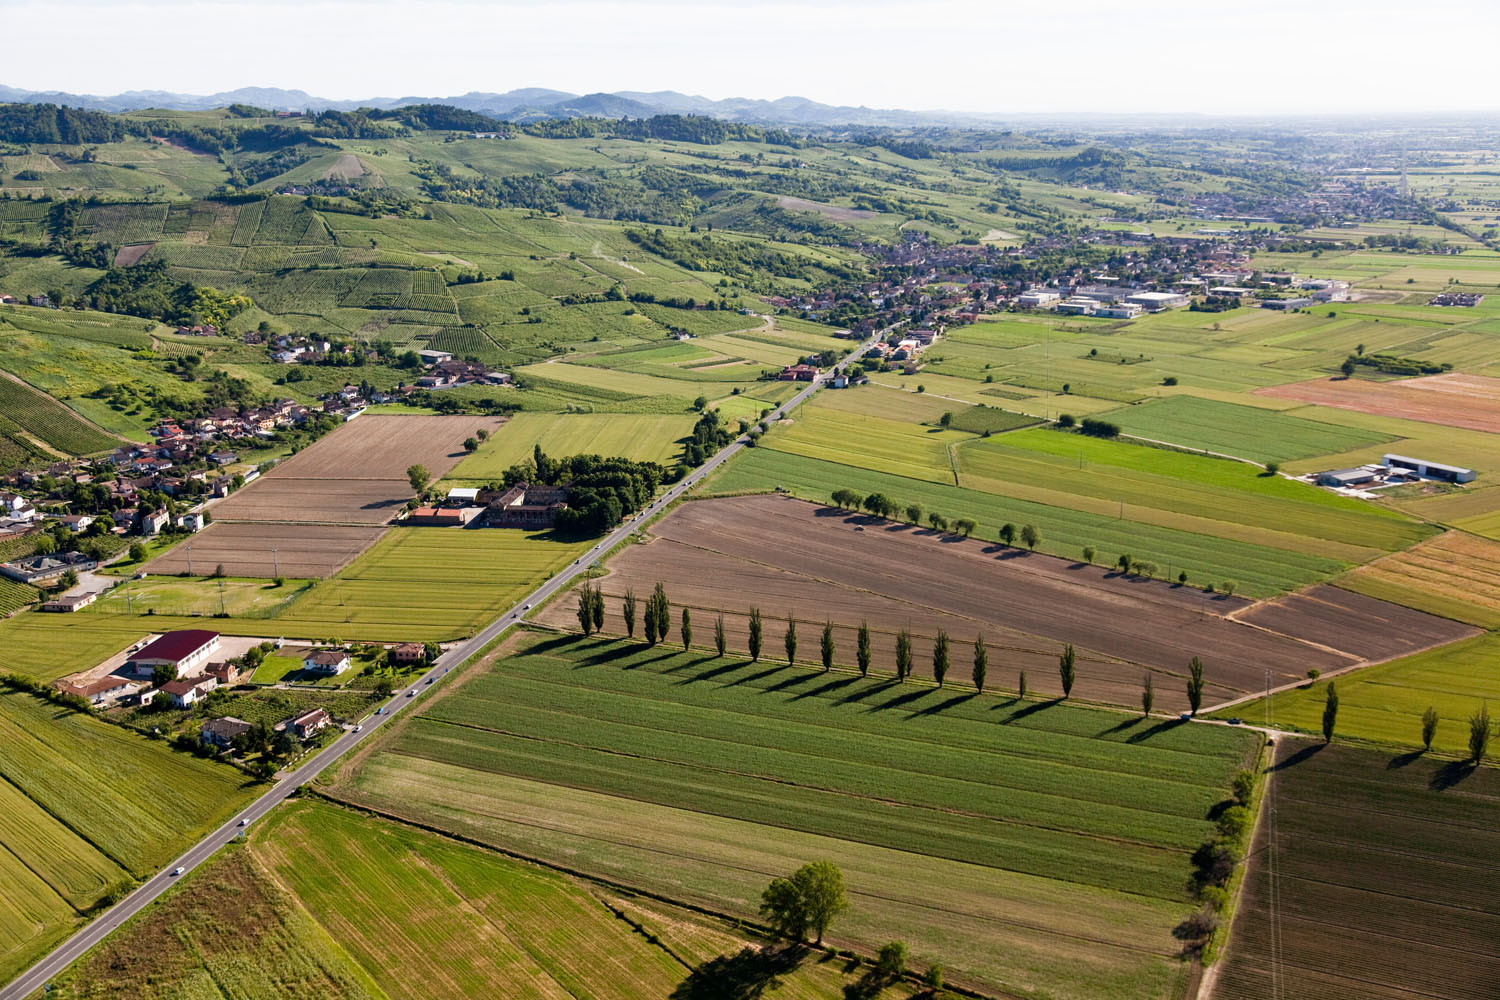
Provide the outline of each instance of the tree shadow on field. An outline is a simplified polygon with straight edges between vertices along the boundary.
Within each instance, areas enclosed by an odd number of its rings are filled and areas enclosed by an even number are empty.
[[[663,675],[677,674],[700,666],[711,661],[718,659],[716,655],[705,653],[691,657],[663,670]]]
[[[1004,704],[996,704],[991,706],[991,711],[1003,711],[1007,709],[1013,709],[1008,716],[999,720],[1000,724],[1009,724],[1019,721],[1037,713],[1061,704],[1064,699],[1058,698],[1025,702],[1018,707],[1014,707],[1020,699]]]
[[[835,702],[837,706],[862,702],[881,691],[895,681],[891,680],[882,683],[877,680],[862,686],[844,695]],[[863,681],[867,678],[859,678]]]
[[[1138,726],[1146,721],[1144,717],[1138,716],[1128,717],[1114,725],[1100,732],[1098,737],[1108,737]]]
[[[853,675],[843,675],[828,680],[816,687],[798,693],[794,696],[793,701],[823,696],[843,689],[857,682],[860,678]]]
[[[883,711],[902,708],[933,693],[933,689],[922,687],[918,687],[914,689],[908,689],[881,703],[872,705],[865,711],[872,712]]]
[[[752,661],[735,659],[678,679],[676,683],[683,685],[711,681],[751,666]]]
[[[1436,770],[1429,781],[1429,789],[1435,791],[1445,791],[1455,786],[1470,776],[1477,768],[1477,764],[1471,760],[1451,761]]]
[[[752,674],[741,677],[729,682],[730,687],[745,684],[752,684],[757,681],[773,676],[790,668],[783,665],[773,665],[768,668]]]
[[[1159,721],[1148,729],[1132,734],[1126,738],[1126,742],[1131,744],[1143,742],[1187,724],[1187,721],[1175,718],[1170,720]]]
[[[911,712],[907,717],[909,719],[939,714],[944,711],[970,701],[977,696],[977,692],[961,692],[950,696],[942,701]]]
[[[1271,772],[1289,769],[1304,763],[1324,750],[1326,743],[1311,743],[1303,747],[1288,757],[1268,767],[1266,771]]]
[[[811,681],[815,675],[801,671],[797,671],[790,676],[782,679],[764,688],[762,693],[769,694],[776,694],[805,683]]]
[[[1415,762],[1423,757],[1425,752],[1421,750],[1412,750],[1394,757],[1389,761],[1386,766],[1388,770],[1395,770],[1404,768]]]
[[[663,648],[661,652],[649,657],[633,663],[626,664],[622,669],[629,670],[640,670],[649,667],[662,661],[671,659],[677,654],[669,648]]]
[[[792,973],[799,967],[806,953],[804,946],[758,949],[747,946],[734,955],[721,955],[699,965],[688,976],[670,995],[670,1000],[753,1000],[781,987],[783,977]]]

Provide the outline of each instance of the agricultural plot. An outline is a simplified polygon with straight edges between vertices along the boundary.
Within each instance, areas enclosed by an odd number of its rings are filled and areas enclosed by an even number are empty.
[[[595,454],[671,464],[681,455],[680,440],[689,434],[697,417],[687,414],[675,416],[608,414],[543,414],[522,412],[512,417],[471,455],[465,458],[446,475],[448,480],[478,483],[500,480],[505,470],[532,457],[534,447],[540,446],[546,454],[556,457]]]
[[[955,484],[957,476],[951,446],[970,439],[967,434],[823,407],[816,402],[798,409],[794,418],[779,421],[762,442],[763,446],[780,452],[871,469],[930,482]]]
[[[0,690],[0,841],[8,847],[0,866],[0,978],[7,978],[49,948],[110,890],[131,878],[147,875],[249,799],[250,783],[239,771],[169,750],[165,744],[50,704],[25,692]]]
[[[962,445],[956,451],[962,486],[1099,514],[1126,513],[1131,520],[1291,551],[1310,553],[1353,564],[1412,544],[1428,536],[1432,530],[1400,514],[1282,477],[1266,475],[1253,465],[1120,441],[1103,440],[1051,430],[1029,430]]]
[[[496,430],[501,421],[488,417],[367,415],[341,427],[212,508],[216,521],[191,542],[153,560],[146,568],[153,573],[186,573],[191,558],[205,571],[221,565],[230,576],[264,576],[277,571],[283,547],[290,558],[282,574],[301,577],[330,576],[371,543],[413,493],[404,471],[412,464],[423,464],[436,479],[465,457],[461,442],[479,429]]]
[[[1296,1000],[1403,1000],[1420,995],[1472,999],[1492,996],[1500,974],[1500,864],[1500,837],[1493,820],[1500,811],[1500,770],[1350,749],[1288,742],[1277,748],[1278,764],[1270,776],[1274,820],[1262,820],[1226,954],[1213,993],[1219,1000],[1255,1000],[1274,995]]]
[[[968,518],[976,521],[975,537],[997,541],[1002,525],[1036,525],[1042,537],[1037,550],[1065,558],[1081,559],[1085,547],[1093,547],[1095,563],[1114,566],[1121,555],[1153,562],[1172,579],[1184,571],[1196,586],[1234,581],[1240,593],[1255,597],[1270,596],[1328,578],[1348,568],[1349,563],[1310,551],[1271,547],[1209,534],[1195,530],[1149,523],[1150,508],[1136,509],[1105,501],[1099,510],[1075,509],[1025,498],[1022,490],[985,480],[984,490],[916,479],[788,454],[761,447],[740,456],[713,477],[707,489],[719,494],[764,493],[780,488],[803,499],[826,503],[835,489],[851,489],[863,496],[880,491],[903,508],[912,504],[922,507],[924,519],[934,512],[949,520]],[[1178,514],[1170,520],[1186,523]],[[1082,500],[1068,501],[1083,508]]]
[[[1097,710],[1003,699],[947,698],[934,688],[902,689],[880,682],[595,639],[525,637],[423,712],[336,780],[333,795],[504,847],[734,915],[750,915],[767,878],[810,857],[833,859],[843,870],[853,904],[832,937],[869,950],[896,936],[909,941],[919,962],[942,961],[954,981],[986,990],[1030,989],[1060,998],[1174,996],[1184,974],[1170,930],[1189,908],[1181,889],[1192,848],[1210,827],[1204,817],[1257,745],[1255,735],[1224,728],[1130,722]],[[618,823],[622,802],[629,802],[630,824]]]
[[[0,415],[51,448],[68,455],[84,455],[112,449],[120,442],[101,431],[61,404],[16,379],[0,374]]]
[[[1340,587],[1480,627],[1491,628],[1500,627],[1500,543],[1458,531],[1449,531],[1411,548],[1360,567],[1337,581]]]
[[[1391,437],[1266,410],[1179,394],[1108,413],[1105,418],[1119,425],[1126,434],[1265,463],[1345,452],[1356,448],[1391,441]]]
[[[1500,704],[1500,639],[1490,632],[1458,642],[1366,668],[1334,679],[1340,701],[1335,738],[1385,747],[1415,748],[1421,746],[1422,716],[1430,706],[1440,716],[1433,748],[1448,753],[1467,753],[1468,720],[1484,703]],[[1321,681],[1272,695],[1268,716],[1264,699],[1236,706],[1217,714],[1235,715],[1254,720],[1270,719],[1274,726],[1313,734],[1321,732],[1321,719],[1326,697],[1326,683]]]
[[[445,640],[460,638],[491,619],[588,548],[588,542],[559,541],[549,534],[500,529],[397,527],[336,576],[320,582],[273,620],[279,634],[374,641]]]
[[[1500,433],[1500,378],[1454,373],[1416,378],[1393,382],[1372,382],[1359,379],[1335,379],[1300,382],[1257,390],[1258,395],[1344,409],[1381,416],[1397,417],[1491,433]]]
[[[250,845],[229,849],[102,944],[53,984],[53,995],[69,1000],[125,995],[151,1000],[187,995],[207,983],[245,1000],[324,995],[362,1000],[491,995],[526,1000],[567,1000],[572,997],[660,1000],[691,979],[701,988],[745,946],[761,944],[722,921],[607,891],[482,849],[324,804],[300,802],[278,810],[252,831]],[[837,1000],[853,976],[810,959],[782,967],[779,994],[794,1000]],[[913,992],[905,986],[889,992],[900,1000]]]
[[[980,632],[992,650],[993,684],[1014,691],[1017,670],[1027,670],[1030,691],[1060,693],[1056,659],[1065,643],[1078,648],[1076,697],[1125,705],[1136,703],[1144,671],[1155,672],[1158,705],[1173,711],[1186,706],[1183,677],[1194,655],[1205,661],[1209,705],[1233,691],[1249,693],[1263,687],[1266,668],[1278,683],[1291,683],[1313,666],[1326,670],[1364,660],[1371,627],[1408,631],[1406,650],[1473,634],[1466,626],[1347,593],[1357,607],[1325,607],[1305,600],[1278,622],[1270,612],[1254,619],[1255,628],[1234,619],[1257,614],[1246,602],[1083,565],[775,497],[757,496],[687,503],[654,528],[650,544],[630,546],[612,558],[603,586],[607,601],[606,630],[622,630],[617,608],[627,588],[645,596],[659,580],[675,602],[690,607],[704,632],[722,611],[733,649],[746,649],[748,607],[758,605],[766,618],[768,658],[777,658],[788,613],[800,621],[802,659],[816,662],[822,624],[834,622],[838,663],[854,662],[855,630],[863,620],[872,627],[875,670],[894,673],[894,635],[905,627],[914,634],[916,671],[930,675],[932,642],[940,628],[955,642],[955,674],[964,679],[969,646]],[[557,602],[542,611],[542,620],[567,627],[571,602]]]

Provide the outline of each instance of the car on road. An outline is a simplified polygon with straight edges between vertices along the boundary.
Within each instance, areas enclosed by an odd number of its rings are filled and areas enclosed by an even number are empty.
[[[430,676],[424,682],[429,685],[433,683],[434,678]]]
[[[362,731],[362,725],[358,724],[353,727],[353,731],[357,733]]]
[[[528,603],[523,606],[523,611],[532,609],[532,604]]]
[[[380,706],[375,710],[375,714],[379,715],[384,713],[384,706]]]
[[[412,689],[408,691],[407,696],[409,698],[414,697],[417,693],[416,689]]]
[[[182,875],[185,871],[185,867],[180,866],[175,868],[171,874],[175,877]]]
[[[1237,717],[1232,717],[1227,720],[1229,725],[1237,726],[1242,724],[1242,720]]]
[[[243,818],[239,821],[238,826],[243,827],[247,826],[249,821],[248,818]]]

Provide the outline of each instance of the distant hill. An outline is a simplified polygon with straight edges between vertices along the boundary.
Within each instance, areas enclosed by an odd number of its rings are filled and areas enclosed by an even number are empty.
[[[446,105],[518,121],[581,117],[642,118],[660,114],[693,114],[740,122],[783,125],[925,125],[994,122],[1000,117],[938,112],[917,112],[828,105],[795,96],[771,101],[740,98],[717,100],[671,91],[576,94],[545,88],[524,88],[502,93],[474,92],[448,97],[414,96],[339,101],[317,97],[300,90],[252,87],[205,95],[157,91],[131,91],[109,96],[26,90],[0,85],[0,102],[49,103],[117,113],[154,108],[177,110],[206,110],[238,103],[276,110],[352,110],[363,107],[387,110],[412,105]]]

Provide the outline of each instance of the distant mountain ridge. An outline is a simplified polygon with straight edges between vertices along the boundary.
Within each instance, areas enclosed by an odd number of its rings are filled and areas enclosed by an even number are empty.
[[[274,110],[352,110],[362,107],[388,109],[417,104],[443,104],[519,121],[576,117],[639,118],[662,114],[693,114],[733,121],[783,125],[859,125],[882,126],[988,122],[1000,121],[1000,116],[939,112],[918,112],[829,105],[798,97],[784,97],[773,101],[743,98],[717,100],[671,91],[576,94],[544,88],[524,88],[501,93],[472,92],[457,96],[381,98],[342,101],[320,98],[301,90],[249,87],[202,96],[163,91],[130,91],[107,96],[50,91],[32,91],[0,85],[0,102],[57,104],[116,113],[155,108],[167,110],[206,110],[241,103]]]

